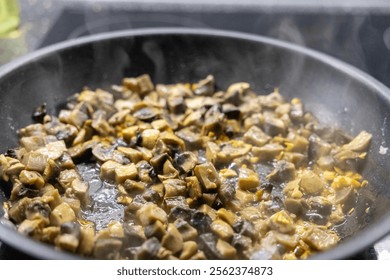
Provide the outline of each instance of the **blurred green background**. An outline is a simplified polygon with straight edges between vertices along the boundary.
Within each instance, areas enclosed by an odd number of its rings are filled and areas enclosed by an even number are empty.
[[[8,37],[13,35],[13,34],[16,30],[19,24],[19,8],[18,4],[16,0],[0,0],[0,37]]]
[[[19,29],[20,19],[20,13],[19,4],[17,0],[0,0],[0,65],[8,62],[26,53],[27,49],[23,32]]]

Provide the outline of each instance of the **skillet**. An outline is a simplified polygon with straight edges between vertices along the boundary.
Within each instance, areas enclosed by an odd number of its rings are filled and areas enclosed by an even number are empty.
[[[357,135],[362,129],[374,134],[363,174],[370,184],[360,192],[355,210],[338,229],[344,240],[333,249],[313,256],[314,259],[340,259],[347,258],[366,248],[390,232],[390,189],[388,185],[390,178],[390,161],[387,149],[389,134],[390,90],[379,82],[357,69],[327,55],[288,43],[269,38],[228,31],[173,28],[161,28],[124,31],[101,34],[65,42],[39,50],[0,68],[0,153],[17,146],[17,129],[32,123],[31,116],[32,110],[46,101],[49,114],[56,114],[69,96],[86,86],[93,88],[107,88],[112,84],[119,84],[123,76],[137,76],[148,72],[155,83],[194,82],[210,74],[214,75],[219,87],[224,89],[231,83],[245,81],[250,83],[255,92],[266,94],[278,87],[287,100],[296,97],[301,98],[307,110],[312,112],[323,123],[339,127],[351,135]],[[5,220],[0,219],[0,240],[34,257],[44,259],[71,259],[77,256],[57,251],[50,247],[18,234]],[[7,186],[2,185],[0,189],[0,204],[8,198]],[[0,218],[5,212],[0,208]]]

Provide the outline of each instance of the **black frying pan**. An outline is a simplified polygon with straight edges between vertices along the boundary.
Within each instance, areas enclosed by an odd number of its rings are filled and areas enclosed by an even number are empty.
[[[148,72],[156,83],[170,83],[199,80],[212,73],[221,89],[234,82],[247,80],[258,93],[267,93],[277,86],[286,98],[300,97],[308,109],[325,123],[336,125],[354,136],[363,129],[374,135],[367,162],[363,174],[371,184],[360,193],[355,211],[338,230],[345,239],[334,249],[314,256],[314,258],[336,259],[348,257],[371,245],[390,231],[390,189],[388,185],[390,178],[390,153],[379,154],[380,146],[387,147],[389,135],[390,90],[380,83],[362,72],[340,61],[320,53],[287,43],[262,37],[222,31],[187,29],[154,29],[104,34],[59,44],[33,53],[16,62],[8,64],[0,69],[0,153],[18,145],[16,130],[31,123],[31,110],[46,101],[51,114],[56,113],[68,96],[87,86],[91,88],[104,87],[120,82],[123,76],[136,76]],[[30,255],[40,258],[74,258],[74,256],[56,251],[52,248],[20,235],[2,221],[0,225],[0,240]],[[0,204],[7,198],[6,185],[0,188]],[[4,214],[0,208],[0,217]]]

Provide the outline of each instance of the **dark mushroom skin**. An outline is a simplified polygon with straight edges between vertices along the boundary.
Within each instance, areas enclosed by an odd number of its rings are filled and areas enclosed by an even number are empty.
[[[214,77],[210,75],[196,83],[160,84],[154,85],[149,75],[145,74],[137,77],[124,78],[121,85],[114,85],[110,91],[99,89],[93,90],[86,88],[71,97],[65,109],[61,110],[58,117],[49,115],[45,104],[37,107],[32,116],[36,123],[19,130],[20,146],[0,155],[0,178],[9,190],[10,198],[4,205],[6,216],[20,233],[54,246],[58,249],[95,259],[246,259],[266,258],[275,259],[306,259],[312,254],[332,248],[341,240],[334,226],[344,221],[356,204],[359,189],[369,184],[359,173],[368,151],[372,135],[364,130],[353,139],[337,128],[323,125],[309,112],[305,111],[303,103],[296,98],[286,102],[277,89],[267,95],[259,95],[252,90],[250,84],[243,82],[232,84],[224,91],[219,89]],[[113,205],[116,210],[106,215],[106,205]]]

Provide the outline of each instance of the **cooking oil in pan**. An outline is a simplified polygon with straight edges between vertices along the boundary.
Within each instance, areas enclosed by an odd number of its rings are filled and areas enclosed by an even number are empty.
[[[79,171],[84,180],[89,183],[90,189],[90,196],[91,202],[87,209],[82,210],[82,218],[95,223],[97,231],[107,227],[108,224],[112,221],[123,221],[124,205],[118,204],[116,200],[118,191],[115,185],[101,180],[99,176],[99,166],[95,163],[83,163],[78,165]]]

